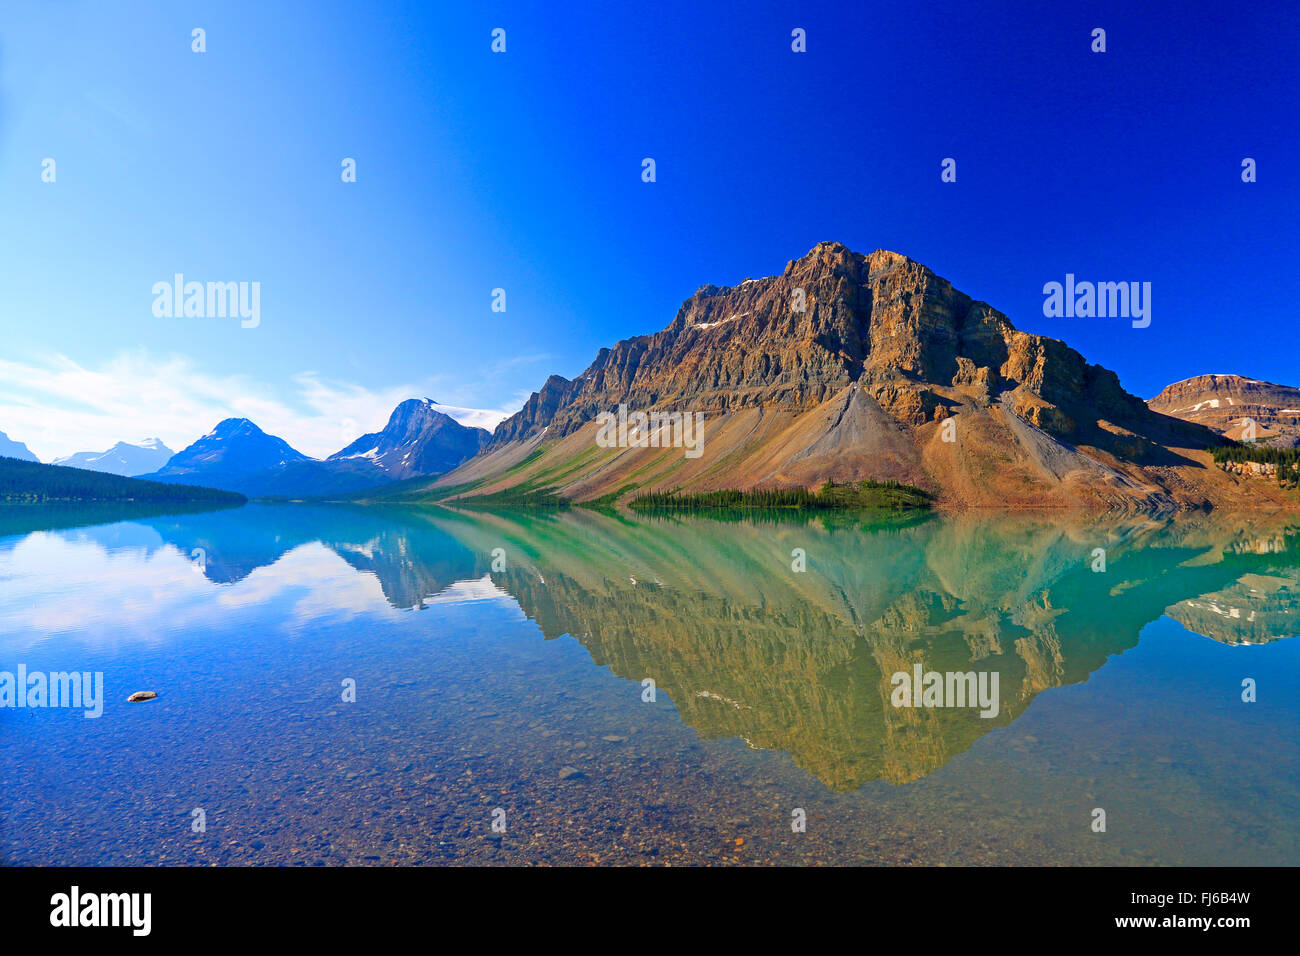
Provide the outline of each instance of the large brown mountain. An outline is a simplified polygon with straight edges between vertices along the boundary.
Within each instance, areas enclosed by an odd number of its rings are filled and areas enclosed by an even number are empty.
[[[895,479],[933,491],[942,507],[1077,507],[1156,511],[1224,504],[1241,506],[1283,502],[1281,492],[1247,484],[1214,468],[1207,450],[1224,440],[1208,428],[1160,414],[1122,388],[1116,376],[1055,339],[1018,331],[1001,312],[966,295],[921,264],[891,251],[857,254],[838,243],[821,243],[775,276],[746,280],[733,287],[703,286],[683,304],[667,329],[602,349],[589,368],[572,381],[553,375],[516,415],[502,423],[480,455],[428,486],[428,495],[492,493],[509,489],[546,490],[580,500],[648,491],[817,486],[826,480]],[[705,414],[704,445],[699,457],[688,457],[681,447],[600,447],[596,417],[623,404],[631,411]]]
[[[1300,446],[1300,389],[1246,378],[1236,374],[1208,374],[1196,376],[1170,385],[1149,401],[1150,407],[1158,412],[1201,424],[1236,440],[1241,440],[1248,420],[1255,422],[1255,440],[1271,445],[1286,447]]]

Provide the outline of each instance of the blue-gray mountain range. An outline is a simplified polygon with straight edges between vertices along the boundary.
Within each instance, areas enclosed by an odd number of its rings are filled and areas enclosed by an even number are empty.
[[[4,432],[0,432],[0,457],[6,457],[26,461],[38,462],[39,460],[28,448],[23,442],[10,439]]]
[[[165,466],[174,453],[160,439],[151,438],[135,444],[120,441],[105,452],[80,452],[70,456],[55,459],[52,464],[130,477],[151,473]]]
[[[269,435],[248,419],[225,419],[212,431],[175,455],[155,472],[140,476],[150,480],[197,485],[239,492],[249,496],[309,497],[347,494],[411,477],[442,474],[474,456],[491,437],[485,429],[465,427],[437,409],[430,399],[410,399],[398,405],[381,431],[364,435],[327,459],[319,460],[299,452],[282,439]]]

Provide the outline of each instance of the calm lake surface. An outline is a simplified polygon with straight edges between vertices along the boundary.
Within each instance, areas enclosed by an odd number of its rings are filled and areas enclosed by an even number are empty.
[[[888,522],[630,517],[587,510],[477,513],[256,504],[232,510],[159,516],[111,509],[0,508],[0,672],[103,672],[105,704],[98,720],[70,708],[0,708],[0,862],[8,864],[875,864],[1300,864],[1300,640],[1300,528],[1294,521],[1200,515],[1175,521],[982,517]],[[972,707],[893,707],[891,675],[924,671],[997,673],[998,715],[985,719]],[[126,703],[139,690],[157,691],[151,703]],[[1093,832],[1094,809],[1105,810],[1106,832]],[[1255,681],[1256,702],[1242,702],[1245,679]]]

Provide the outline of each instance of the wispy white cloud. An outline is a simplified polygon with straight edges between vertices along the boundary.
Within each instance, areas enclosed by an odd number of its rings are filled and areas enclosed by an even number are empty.
[[[436,402],[434,408],[465,426],[483,428],[490,432],[494,430],[497,424],[522,406],[529,396],[525,394],[514,406],[512,411],[474,409],[448,405]]]
[[[292,616],[280,626],[284,631],[349,620],[361,614],[393,616],[402,613],[390,607],[376,575],[359,573],[319,541],[303,544],[281,556],[273,565],[260,567],[233,585],[217,585],[197,572],[192,560],[172,546],[107,550],[97,542],[76,539],[75,532],[35,532],[0,552],[0,576],[13,598],[0,605],[0,657],[25,653],[52,634],[68,639],[69,645],[111,649],[158,645],[194,638],[219,620],[238,630],[240,621],[260,621],[259,632],[267,634],[263,607],[280,598],[294,599]],[[75,601],[48,600],[48,582],[56,577],[82,598]]]
[[[500,359],[489,364],[484,371],[488,377],[495,377],[516,368],[540,363],[556,357],[549,353],[537,353]]]
[[[380,430],[399,401],[434,393],[436,380],[398,384],[379,389],[329,379],[309,370],[293,376],[282,391],[244,375],[214,375],[179,356],[157,357],[143,351],[124,352],[92,369],[61,355],[25,362],[0,359],[0,430],[25,443],[44,461],[81,451],[104,450],[119,440],[135,441],[154,436],[179,451],[227,417],[244,417],[310,456],[323,457],[336,451],[363,433]],[[487,410],[446,406],[443,411],[465,424],[490,428],[516,409]]]

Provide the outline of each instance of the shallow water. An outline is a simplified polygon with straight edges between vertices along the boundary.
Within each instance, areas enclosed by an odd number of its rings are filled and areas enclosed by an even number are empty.
[[[9,864],[861,863],[972,864],[1300,864],[1300,642],[1285,639],[1300,631],[1300,529],[1282,521],[1201,516],[1174,521],[980,518],[864,524],[845,518],[805,521],[636,518],[588,511],[490,513],[252,504],[219,512],[157,516],[20,507],[4,511],[0,532],[0,672],[102,671],[106,701],[98,720],[69,708],[0,708],[0,860]],[[969,707],[893,707],[891,675],[921,670],[998,674],[997,716]],[[126,704],[136,690],[157,691],[155,702]],[[1256,681],[1257,702],[1242,702],[1245,678]],[[1105,810],[1106,832],[1093,832],[1095,809]],[[806,816],[806,833],[791,829],[796,808]]]

